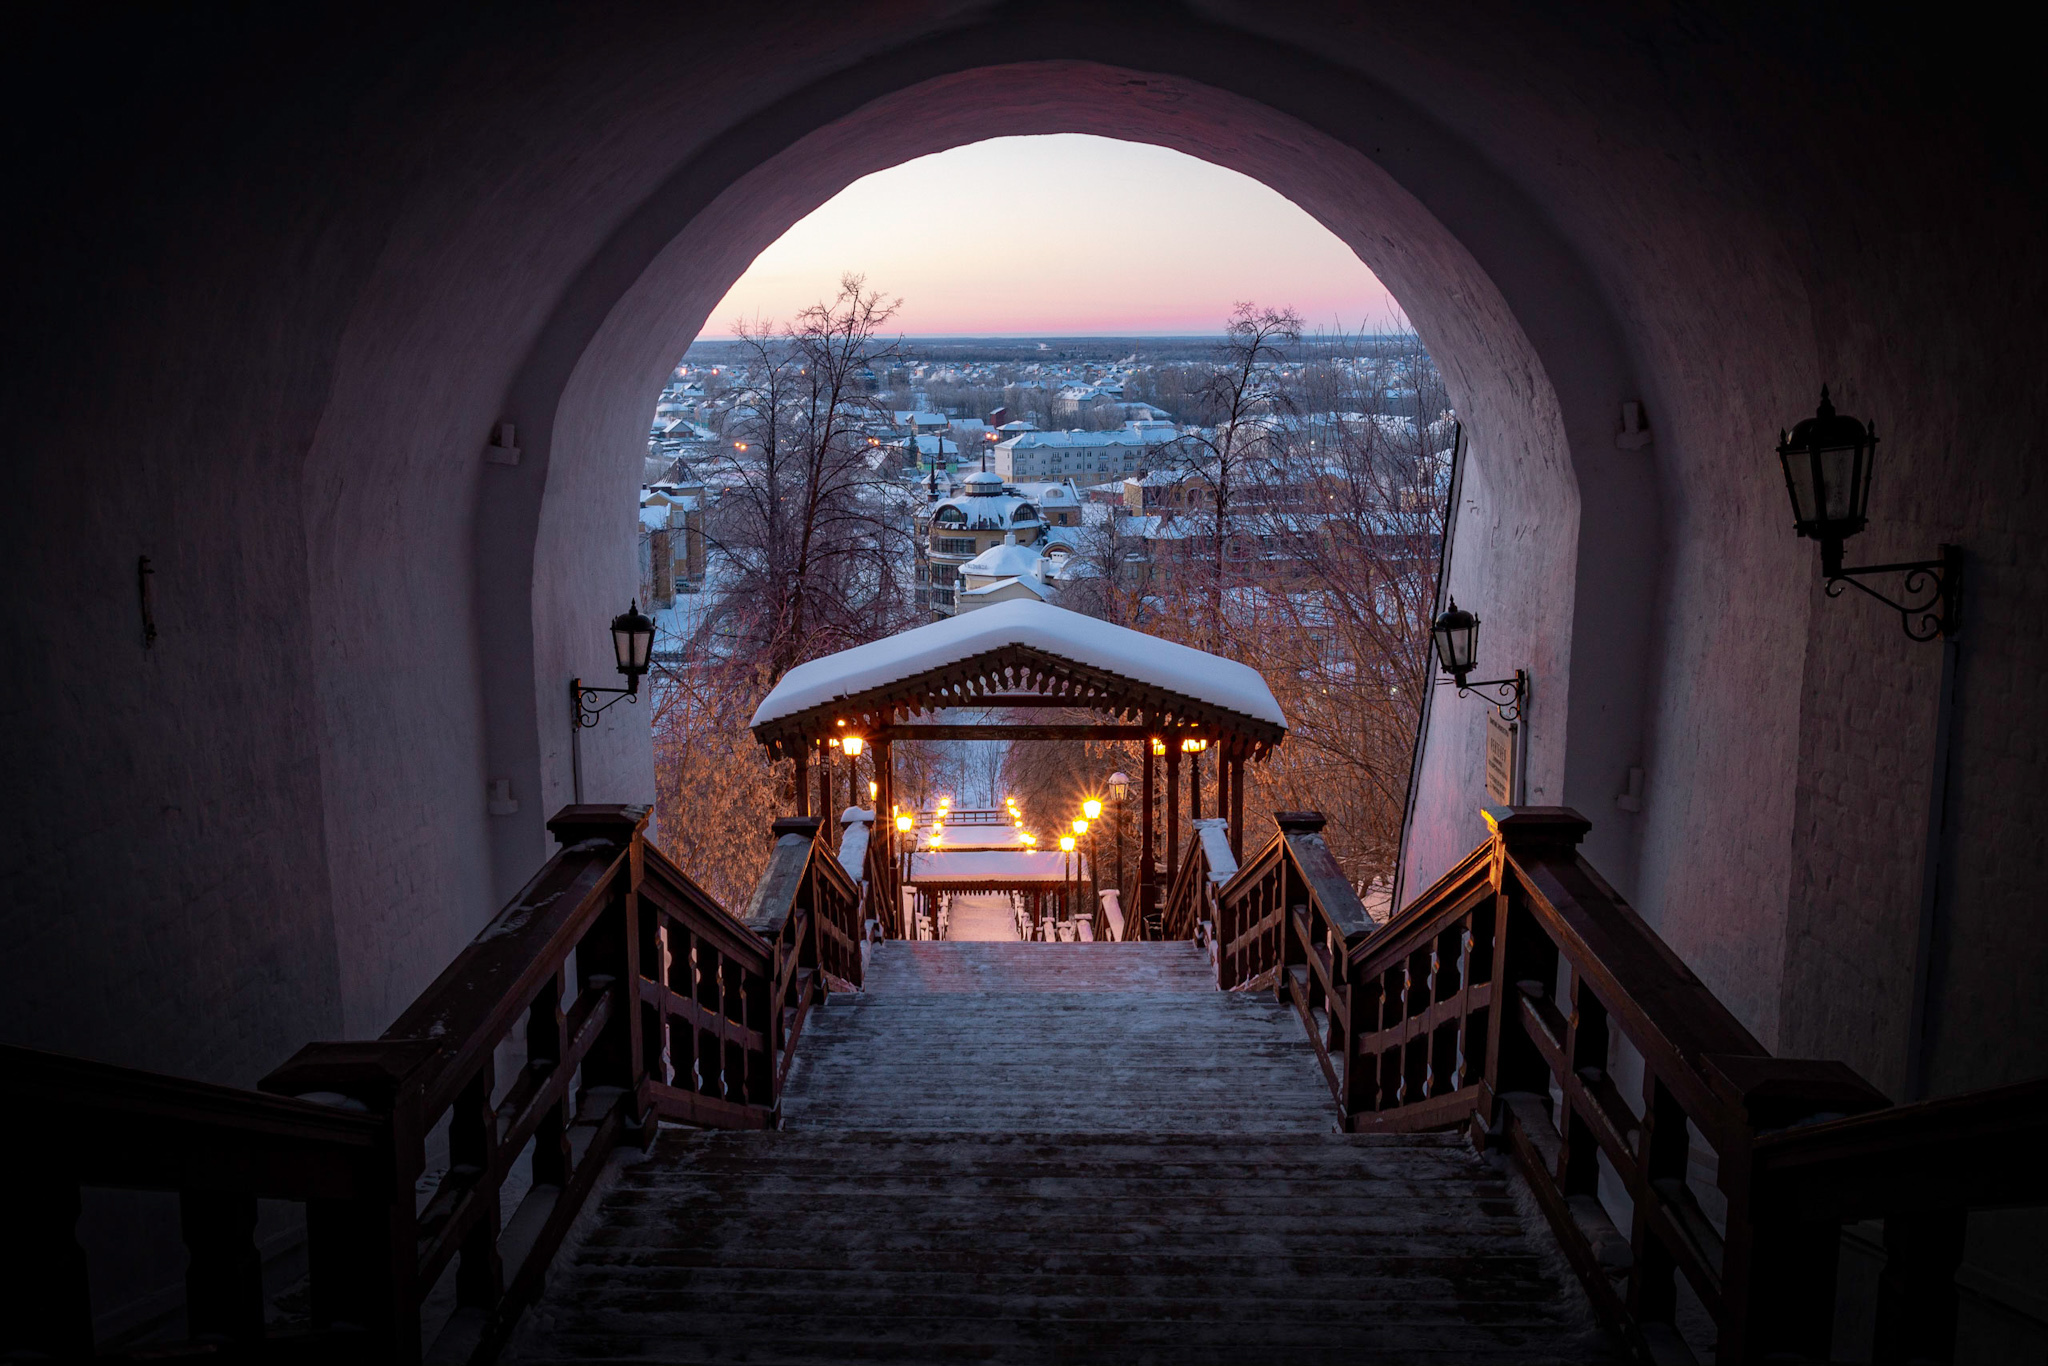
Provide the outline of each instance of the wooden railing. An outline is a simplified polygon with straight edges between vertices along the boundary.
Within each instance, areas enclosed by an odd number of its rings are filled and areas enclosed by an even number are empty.
[[[1480,1146],[1502,1146],[1513,1154],[1596,1305],[1645,1360],[1691,1360],[1675,1325],[1681,1276],[1715,1323],[1717,1362],[1826,1359],[1841,1222],[1893,1214],[1902,1221],[1896,1281],[1925,1290],[1954,1269],[1964,1208],[2041,1200],[2043,1178],[1928,1176],[1923,1165],[1969,1166],[1959,1133],[2048,1138],[2042,1085],[1899,1110],[1843,1063],[1773,1058],[1576,851],[1590,824],[1565,808],[1515,808],[1488,812],[1495,834],[1383,927],[1375,927],[1323,843],[1315,813],[1277,813],[1281,831],[1216,894],[1220,987],[1273,989],[1300,1011],[1347,1130],[1388,1133],[1468,1125]],[[1891,1304],[1892,1321],[1912,1317],[1921,1343],[1954,1331],[1953,1288],[1946,1317]],[[1607,1213],[1609,1203],[1628,1208],[1625,1233]],[[1186,937],[1188,915],[1169,922]]]
[[[387,1122],[372,1114],[11,1047],[0,1047],[0,1089],[7,1097],[7,1121],[0,1125],[0,1160],[12,1175],[4,1220],[8,1270],[0,1280],[0,1359],[82,1360],[95,1354],[88,1262],[78,1240],[81,1186],[177,1192],[186,1252],[186,1320],[192,1336],[219,1339],[231,1349],[264,1338],[264,1300],[255,1237],[258,1199],[302,1202],[321,1219],[340,1209],[389,1205],[402,1190],[392,1166]],[[315,1260],[311,1289],[323,1332],[293,1334],[305,1348],[336,1337],[333,1360],[351,1360],[350,1347],[366,1348],[362,1303],[375,1294],[346,1262]]]
[[[896,860],[889,851],[894,832],[886,829],[878,819],[869,830],[862,862],[862,891],[866,901],[861,920],[863,927],[873,926],[873,936],[880,938],[913,938],[912,927],[905,923],[900,873]]]
[[[489,1361],[528,1302],[614,1148],[624,1139],[645,1146],[660,1119],[717,1127],[773,1127],[790,1054],[812,1001],[831,986],[861,983],[859,892],[809,822],[778,822],[770,867],[744,923],[722,908],[644,839],[645,807],[569,806],[548,825],[563,848],[377,1041],[309,1044],[249,1093],[13,1049],[0,1051],[0,1089],[45,1122],[4,1126],[13,1170],[37,1172],[25,1201],[28,1234],[43,1250],[26,1312],[0,1324],[0,1351],[19,1346],[66,1355],[91,1345],[91,1307],[75,1228],[81,1183],[180,1191],[192,1261],[187,1300],[192,1331],[262,1339],[263,1299],[252,1227],[258,1197],[305,1202],[313,1328],[355,1335],[351,1359]],[[452,1266],[455,1310],[430,1345],[423,1341],[422,1304]],[[502,1225],[501,1202],[523,1165],[531,1184]],[[445,1135],[447,1168],[427,1179],[439,1135]]]
[[[1227,827],[1222,820],[1196,821],[1194,835],[1164,899],[1156,934],[1163,940],[1198,939],[1206,932],[1212,936],[1218,931],[1218,887],[1239,871],[1223,842]],[[1203,837],[1206,826],[1218,841],[1213,854],[1210,840]],[[1225,860],[1219,868],[1216,858]]]
[[[770,946],[774,956],[771,998],[776,1004],[776,1094],[786,1076],[789,1060],[811,1005],[828,989],[859,989],[864,977],[862,890],[840,865],[827,844],[817,837],[821,823],[818,817],[786,817],[774,822],[775,842],[767,868],[744,915],[747,928]]]
[[[2048,1204],[2048,1166],[2031,1159],[2048,1147],[2048,1078],[2015,1085],[1760,1134],[1751,1148],[1748,1178],[1754,1256],[1750,1280],[1771,1290],[1753,1304],[1750,1341],[1776,1345],[1789,1356],[1821,1361],[1829,1359],[1841,1229],[1850,1222],[1882,1219],[1885,1257],[1872,1327],[1873,1361],[1881,1365],[1952,1361],[1959,1313],[1956,1274],[1963,1258],[1968,1210]]]

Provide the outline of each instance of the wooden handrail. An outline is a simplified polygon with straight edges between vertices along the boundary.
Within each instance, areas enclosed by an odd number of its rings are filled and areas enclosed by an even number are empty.
[[[1512,1153],[1595,1303],[1646,1360],[1676,1353],[1676,1278],[1683,1275],[1717,1324],[1717,1361],[1750,1364],[1783,1353],[1826,1359],[1839,1226],[1846,1219],[1886,1216],[1896,1284],[1916,1292],[1887,1297],[1880,1339],[1941,1349],[1953,1337],[1953,1276],[1967,1206],[2040,1201],[2042,1178],[1962,1177],[1968,1143],[2048,1138],[2048,1082],[1898,1109],[1843,1063],[1774,1058],[1577,851],[1589,823],[1565,808],[1489,809],[1494,834],[1382,927],[1373,928],[1321,841],[1315,813],[1278,813],[1282,831],[1218,893],[1221,986],[1270,987],[1299,1008],[1348,1130],[1391,1132],[1470,1126],[1476,1141]],[[1634,1213],[1624,1234],[1599,1200],[1602,1166],[1619,1179]],[[1703,1205],[1693,1130],[1713,1152],[1714,1213]]]
[[[646,807],[570,806],[548,824],[561,849],[377,1040],[310,1044],[248,1092],[14,1049],[0,1050],[0,1084],[63,1122],[0,1129],[17,1169],[47,1176],[24,1199],[27,1237],[43,1251],[22,1313],[0,1316],[0,1344],[68,1354],[91,1344],[90,1297],[75,1233],[80,1182],[179,1190],[192,1254],[187,1316],[195,1329],[251,1341],[264,1337],[260,1269],[252,1242],[256,1198],[305,1202],[314,1322],[325,1331],[354,1331],[361,1359],[413,1364],[423,1359],[421,1304],[451,1266],[457,1307],[431,1348],[435,1359],[488,1361],[540,1287],[543,1273],[620,1140],[649,1141],[658,1118],[718,1127],[771,1127],[804,1010],[829,984],[859,985],[860,891],[809,826],[798,839],[778,827],[778,844],[748,921],[730,914],[645,839]],[[532,1183],[514,1215],[500,1223],[501,1190],[519,1162],[530,1162]],[[445,1122],[449,1160],[421,1204],[415,1191],[429,1167],[428,1140]],[[525,1055],[512,1076],[498,1077],[495,1064],[507,1045]]]
[[[11,1271],[0,1283],[0,1355],[20,1351],[71,1360],[93,1355],[93,1326],[87,1262],[77,1236],[81,1186],[178,1192],[187,1251],[187,1319],[189,1331],[247,1343],[263,1336],[263,1306],[254,1232],[259,1198],[327,1204],[385,1200],[393,1188],[385,1119],[366,1112],[183,1079],[18,1047],[0,1046],[0,1089],[9,1099],[9,1121],[0,1128],[0,1162],[17,1175],[6,1204]]]

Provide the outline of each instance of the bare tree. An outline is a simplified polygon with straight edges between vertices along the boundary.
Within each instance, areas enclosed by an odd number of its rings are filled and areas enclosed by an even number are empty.
[[[741,321],[735,327],[750,382],[739,391],[727,432],[741,456],[738,485],[722,495],[707,528],[711,548],[733,567],[732,587],[708,624],[745,657],[766,662],[775,677],[807,659],[887,634],[907,621],[909,595],[903,577],[910,531],[900,492],[865,428],[882,414],[878,400],[865,391],[864,373],[895,359],[896,349],[878,338],[901,301],[886,301],[857,275],[847,275],[834,301],[808,307],[785,329]]]
[[[684,639],[663,642],[656,686],[657,791],[665,842],[686,871],[734,905],[742,903],[765,864],[765,824],[793,795],[793,765],[770,765],[747,729],[753,711],[772,684],[798,663],[900,630],[911,621],[909,495],[889,477],[887,453],[866,431],[879,409],[867,377],[895,360],[895,348],[879,336],[897,306],[849,274],[833,300],[804,310],[786,328],[746,322],[735,325],[741,355],[735,407],[727,422],[730,480],[706,514],[712,600]]]
[[[1213,622],[1220,623],[1229,573],[1227,550],[1231,531],[1233,496],[1252,462],[1270,460],[1284,431],[1282,420],[1294,411],[1294,398],[1276,364],[1285,359],[1286,349],[1301,339],[1302,321],[1292,307],[1278,310],[1240,301],[1227,326],[1218,364],[1201,390],[1201,405],[1216,413],[1216,425],[1183,435],[1173,445],[1181,463],[1209,485],[1208,528],[1212,550],[1210,601]]]

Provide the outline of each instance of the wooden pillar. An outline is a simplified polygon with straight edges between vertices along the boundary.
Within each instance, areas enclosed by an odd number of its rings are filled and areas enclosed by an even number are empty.
[[[831,752],[825,740],[821,738],[813,742],[818,753],[818,809],[816,814],[827,822],[826,828],[829,833],[834,816],[832,794],[832,775]]]
[[[898,880],[898,841],[890,809],[893,803],[890,741],[884,740],[872,743],[872,764],[877,791],[873,803],[873,820],[870,827],[870,841],[879,840],[887,869],[885,895],[888,912],[881,917],[885,934],[893,938],[897,932],[901,914],[901,895]]]
[[[1194,822],[1202,819],[1202,788],[1201,751],[1197,750],[1189,754],[1190,766],[1190,821]]]
[[[1180,768],[1181,752],[1178,746],[1178,738],[1169,734],[1166,757],[1166,799],[1165,822],[1166,862],[1164,872],[1165,886],[1169,895],[1178,870],[1180,842]]]
[[[798,817],[811,816],[810,805],[809,753],[811,741],[798,741],[791,749],[794,762],[794,815]]]
[[[1138,896],[1134,902],[1127,900],[1124,906],[1127,936],[1150,904],[1150,894],[1155,875],[1156,848],[1155,843],[1155,766],[1152,742],[1149,737],[1141,741],[1142,755],[1141,785],[1142,827],[1138,879]]]
[[[1243,789],[1244,769],[1244,756],[1240,753],[1233,755],[1228,764],[1229,805],[1228,809],[1229,835],[1233,856],[1241,865],[1244,855],[1244,793]]]

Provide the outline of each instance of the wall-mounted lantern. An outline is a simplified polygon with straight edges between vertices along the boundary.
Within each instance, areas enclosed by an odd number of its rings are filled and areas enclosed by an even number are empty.
[[[1898,612],[1907,636],[1921,642],[1952,635],[1956,628],[1962,554],[1956,546],[1940,545],[1937,559],[1845,568],[1842,562],[1844,542],[1867,526],[1867,504],[1877,440],[1873,430],[1853,417],[1836,412],[1824,385],[1816,415],[1798,422],[1777,447],[1793,510],[1796,534],[1820,541],[1825,592],[1834,598],[1851,585]],[[1891,598],[1862,580],[1889,574],[1902,574],[1902,601]]]
[[[649,668],[655,626],[652,620],[638,611],[636,599],[626,612],[613,618],[609,628],[613,641],[617,671],[626,678],[627,686],[620,688],[585,686],[579,678],[572,680],[572,703],[575,726],[580,729],[594,727],[600,714],[623,698],[636,701],[639,681]],[[613,694],[612,701],[597,705],[599,695]]]
[[[1495,708],[1503,720],[1511,722],[1518,720],[1527,696],[1529,679],[1526,671],[1518,669],[1511,678],[1474,681],[1468,676],[1476,669],[1478,632],[1481,622],[1477,615],[1458,607],[1453,597],[1448,610],[1434,620],[1432,634],[1439,662],[1461,696],[1476,690],[1491,690],[1493,695],[1482,698]]]

